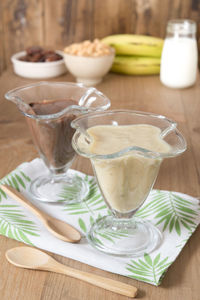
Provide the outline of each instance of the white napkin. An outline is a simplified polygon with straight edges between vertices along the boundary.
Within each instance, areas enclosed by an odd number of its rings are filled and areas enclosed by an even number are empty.
[[[54,217],[58,218],[71,224],[81,231],[83,236],[81,242],[77,244],[73,244],[61,241],[49,233],[40,221],[31,213],[9,197],[0,189],[0,234],[39,248],[45,250],[70,258],[107,271],[119,274],[155,285],[159,285],[164,275],[168,268],[175,260],[190,237],[197,227],[200,221],[200,209],[198,200],[190,196],[175,192],[152,190],[148,198],[143,205],[137,212],[137,216],[149,220],[163,232],[163,241],[160,247],[148,255],[135,258],[124,258],[108,255],[100,252],[89,245],[85,237],[85,233],[89,230],[91,222],[99,217],[107,214],[107,209],[93,177],[84,174],[74,170],[67,171],[72,175],[80,176],[86,180],[92,193],[86,198],[85,202],[79,203],[78,205],[56,204],[43,203],[32,199],[28,189],[31,181],[40,175],[47,174],[48,171],[41,159],[36,159],[31,162],[22,164],[8,175],[1,180],[1,182],[10,185],[19,190],[40,208]]]

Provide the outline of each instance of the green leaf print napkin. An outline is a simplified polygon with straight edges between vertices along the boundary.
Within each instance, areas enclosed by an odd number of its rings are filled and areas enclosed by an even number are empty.
[[[70,169],[69,173],[74,176],[79,176],[85,180],[89,187],[89,192],[85,200],[80,204],[69,205],[65,202],[54,204],[35,202],[31,197],[29,190],[30,182],[40,175],[49,173],[40,159],[36,159],[29,163],[24,163],[1,180],[1,182],[12,186],[19,190],[40,208],[55,217],[73,225],[82,232],[83,238],[79,244],[72,244],[61,241],[50,234],[39,220],[27,210],[9,197],[0,189],[0,234],[4,235],[22,242],[87,264],[108,271],[129,277],[155,285],[159,285],[166,271],[179,254],[189,238],[197,227],[200,221],[200,214],[199,201],[191,196],[175,192],[152,190],[148,198],[143,205],[137,212],[137,217],[143,218],[148,220],[155,224],[163,233],[163,240],[161,246],[149,254],[135,258],[125,258],[108,255],[100,252],[90,246],[86,240],[85,235],[94,221],[101,216],[108,214],[107,208],[103,200],[93,177]],[[62,200],[66,200],[73,195],[66,190],[60,196]],[[110,237],[105,234],[104,238],[109,240],[114,243],[116,238],[121,237]]]

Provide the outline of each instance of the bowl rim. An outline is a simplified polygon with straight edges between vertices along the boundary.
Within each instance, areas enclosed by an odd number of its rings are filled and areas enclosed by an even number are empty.
[[[41,66],[39,67],[43,66],[45,67],[58,65],[60,64],[64,64],[64,59],[62,51],[56,50],[54,50],[54,51],[62,56],[62,59],[58,60],[59,61],[45,62],[33,62],[21,61],[18,59],[21,55],[22,56],[26,54],[26,51],[21,51],[16,53],[11,56],[11,58],[10,58],[13,64],[28,64],[30,66]]]

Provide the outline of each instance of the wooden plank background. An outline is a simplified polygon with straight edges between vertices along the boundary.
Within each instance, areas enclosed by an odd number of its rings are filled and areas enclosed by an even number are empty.
[[[196,21],[199,28],[200,18],[200,0],[0,0],[0,75],[10,62],[10,56],[14,53],[23,50],[27,47],[33,45],[49,46],[55,49],[60,49],[69,44],[76,41],[81,41],[85,39],[101,38],[110,34],[123,33],[134,33],[151,35],[160,37],[164,37],[167,21],[174,18],[188,18]]]

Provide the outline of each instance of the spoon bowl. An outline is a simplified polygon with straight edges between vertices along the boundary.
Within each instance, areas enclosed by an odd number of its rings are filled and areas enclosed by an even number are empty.
[[[35,269],[40,268],[48,262],[51,257],[45,253],[35,248],[27,247],[23,246],[25,247],[18,247],[10,249],[6,252],[6,257],[9,262],[14,265],[19,267],[31,269]]]
[[[46,226],[50,232],[56,236],[58,238],[64,241],[69,241],[73,243],[79,242],[81,238],[81,234],[72,226],[61,220],[52,217],[46,220]]]

